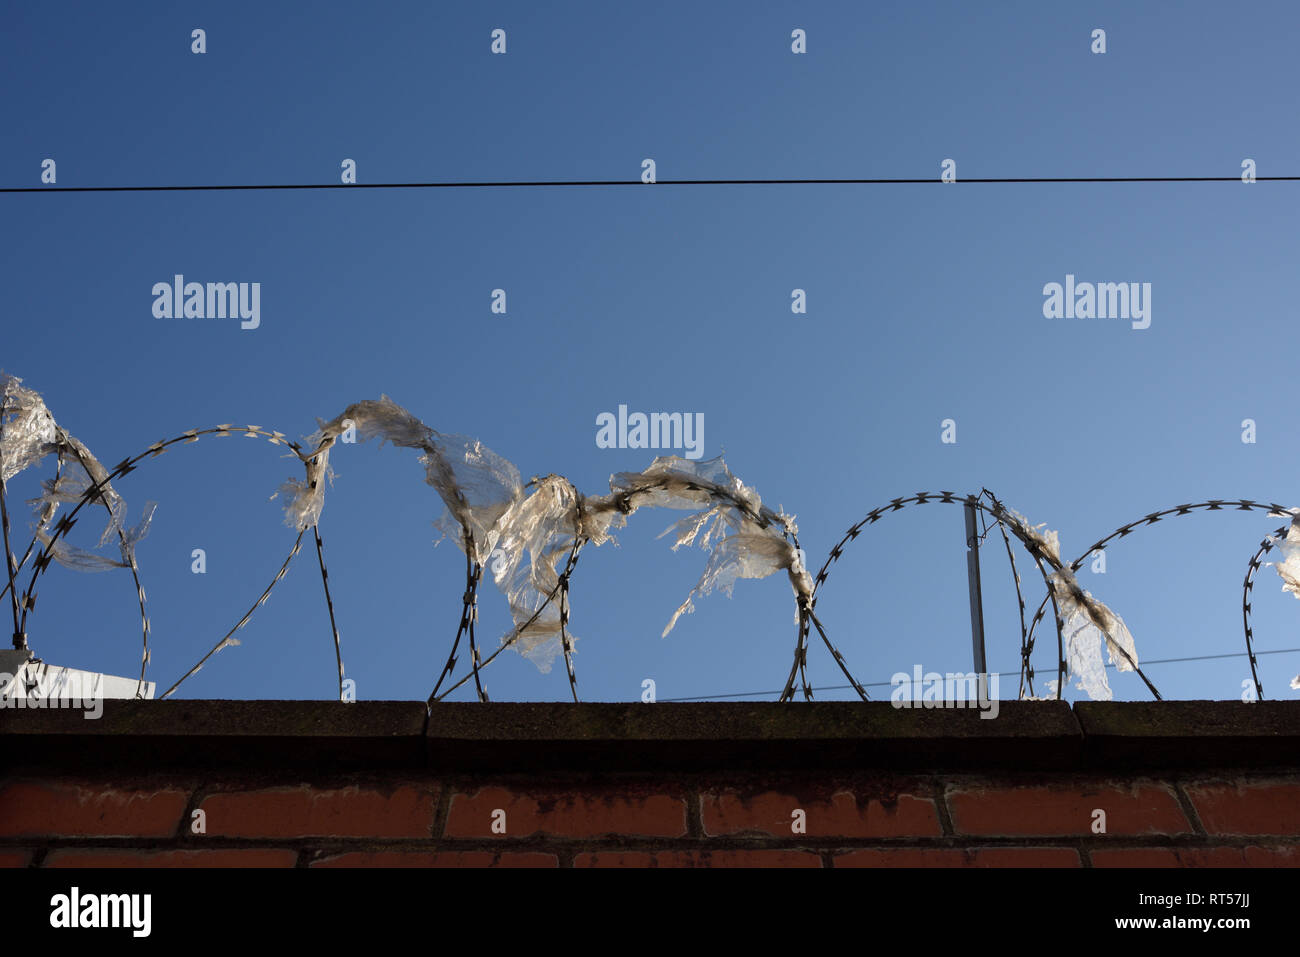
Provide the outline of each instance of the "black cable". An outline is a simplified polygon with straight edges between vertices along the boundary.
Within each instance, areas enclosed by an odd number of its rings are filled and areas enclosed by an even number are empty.
[[[0,193],[145,192],[359,189],[455,189],[488,188],[590,187],[747,185],[849,185],[952,184],[1097,183],[1174,183],[1241,182],[1240,176],[1158,176],[1138,177],[998,177],[958,179],[951,184],[935,178],[697,179],[661,180],[649,185],[639,180],[588,180],[449,182],[279,184],[241,185],[111,186],[74,186],[0,187]],[[1300,176],[1257,176],[1256,182],[1300,182]]]
[[[711,695],[690,697],[655,699],[662,702],[680,702],[714,700],[725,698],[741,698],[750,696],[780,694],[780,690]],[[1213,655],[1195,656],[1144,661],[1143,666],[1147,665],[1229,658],[1248,657],[1245,652]],[[1255,656],[1300,652],[1300,647],[1288,649],[1280,649],[1256,652]],[[853,690],[853,685],[815,687],[813,691],[826,691]],[[892,687],[892,681],[864,683],[863,687]],[[990,672],[989,675],[996,675],[1000,678],[1003,674],[1010,675],[1012,672]],[[1106,668],[1114,668],[1115,664],[1107,663]]]

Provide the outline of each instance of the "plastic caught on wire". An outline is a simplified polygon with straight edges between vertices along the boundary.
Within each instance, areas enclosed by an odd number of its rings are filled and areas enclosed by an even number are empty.
[[[378,400],[364,400],[351,405],[332,421],[318,420],[319,429],[305,440],[310,450],[302,455],[307,465],[307,478],[287,480],[276,493],[289,497],[285,507],[286,523],[301,532],[318,522],[323,504],[325,480],[334,477],[329,458],[331,448],[342,438],[364,441],[377,437],[396,446],[419,449],[426,453],[419,459],[426,471],[426,482],[440,494],[448,511],[434,524],[464,547],[464,535],[469,534],[474,561],[482,563],[493,548],[495,522],[523,494],[518,468],[474,439],[438,433],[385,395]]]
[[[121,556],[119,560],[71,545],[62,539],[54,543],[51,555],[61,566],[80,571],[95,572],[133,565],[135,545],[148,534],[156,504],[148,503],[140,522],[130,530],[124,528],[126,503],[107,481],[108,471],[82,442],[60,427],[38,393],[21,385],[21,379],[3,373],[0,377],[0,393],[4,400],[4,414],[0,422],[0,473],[6,483],[27,467],[38,464],[47,454],[56,453],[59,459],[58,479],[42,481],[43,495],[29,502],[33,509],[34,537],[43,545],[50,546],[50,525],[61,503],[76,503],[97,483],[101,490],[90,500],[106,506],[110,517],[96,546],[101,548],[117,535]]]
[[[1102,658],[1102,643],[1104,638],[1110,662],[1121,672],[1137,670],[1138,658],[1133,637],[1121,618],[1077,585],[1062,582],[1058,574],[1052,577],[1065,624],[1063,629],[1067,645],[1067,658],[1070,675],[1078,679],[1076,686],[1087,693],[1092,700],[1111,700],[1112,696]]]
[[[1046,528],[1046,522],[1031,526],[1024,516],[1012,509],[1005,509],[1005,513],[1010,519],[1012,525],[1017,526],[1024,535],[1029,538],[1049,557],[1054,560],[1056,564],[1063,564],[1060,555],[1059,535],[1055,530],[1039,531]]]
[[[1286,536],[1278,545],[1282,560],[1273,564],[1279,576],[1283,580],[1282,590],[1294,594],[1300,599],[1300,515],[1293,519]]]
[[[513,647],[545,673],[549,672],[554,660],[562,651],[562,621],[559,601],[553,600],[559,586],[559,565],[565,562],[584,535],[579,514],[585,499],[566,478],[555,475],[536,480],[533,493],[515,502],[498,520],[496,546],[489,558],[488,567],[496,584],[506,596],[513,622]],[[569,633],[570,647],[578,640]]]
[[[1103,641],[1111,663],[1120,671],[1136,671],[1138,658],[1133,637],[1122,619],[1081,587],[1069,566],[1061,562],[1058,532],[1045,530],[1045,523],[1032,527],[1021,514],[1008,509],[1002,520],[1009,522],[1051,559],[1057,570],[1048,577],[1063,621],[1068,677],[1077,679],[1076,686],[1094,700],[1111,700],[1112,696],[1102,655]]]
[[[810,598],[813,584],[793,539],[798,533],[792,518],[764,507],[757,493],[733,475],[721,457],[699,463],[670,455],[656,459],[642,472],[624,472],[610,477],[611,495],[586,498],[561,476],[551,475],[536,481],[533,493],[510,507],[500,518],[490,565],[494,580],[506,595],[516,627],[511,640],[520,652],[546,672],[562,649],[562,620],[560,607],[553,600],[559,584],[558,563],[587,543],[601,545],[614,540],[612,530],[625,526],[627,517],[643,507],[663,507],[695,511],[663,532],[675,533],[674,550],[684,545],[711,548],[709,562],[699,582],[662,632],[666,637],[682,614],[693,611],[693,599],[719,588],[730,595],[736,579],[761,578],[785,568],[797,594]]]
[[[813,584],[796,544],[797,528],[792,517],[763,506],[758,493],[733,475],[721,457],[695,462],[676,456],[663,456],[641,473],[619,473],[611,479],[611,489],[626,497],[629,513],[642,505],[697,510],[695,514],[678,521],[659,537],[675,532],[674,548],[695,545],[712,549],[708,563],[698,583],[670,619],[663,633],[666,638],[682,615],[694,611],[694,599],[719,589],[730,597],[736,580],[743,578],[759,579],[784,569],[801,603],[811,598]]]
[[[456,540],[460,548],[466,547],[462,532],[469,535],[473,551],[471,558],[480,565],[486,562],[495,545],[498,535],[497,524],[502,517],[524,494],[519,469],[474,438],[435,432],[432,446],[420,460],[426,469],[426,482],[438,491],[448,510],[435,523],[436,527]]]
[[[132,528],[124,529],[119,541],[121,556],[120,560],[71,545],[62,539],[55,541],[51,550],[52,557],[63,567],[84,572],[97,572],[120,568],[131,568],[134,562],[134,553],[136,545],[145,538],[151,526],[157,503],[150,502],[146,505],[141,520]],[[47,523],[36,528],[36,537],[43,546],[50,546],[51,534]],[[43,499],[36,501],[38,510],[43,507]]]
[[[3,414],[0,418],[0,481],[7,482],[27,468],[38,463],[46,455],[57,451],[57,424],[38,393],[21,385],[22,379],[0,372],[0,398],[3,402]]]
[[[401,447],[424,448],[432,431],[404,408],[382,395],[381,400],[366,400],[350,405],[339,416],[328,422],[318,419],[318,430],[305,439],[309,451],[300,454],[306,465],[306,475],[304,479],[292,478],[282,484],[276,494],[285,494],[288,499],[284,507],[286,524],[301,532],[317,523],[323,506],[325,481],[334,477],[330,463],[330,451],[340,438],[366,441],[375,437]]]
[[[563,651],[566,631],[571,651],[576,638],[567,629],[567,615],[559,599],[561,561],[566,565],[587,543],[599,546],[615,541],[612,530],[626,525],[626,516],[636,508],[616,495],[586,497],[562,476],[550,475],[529,483],[536,487],[530,495],[512,504],[497,522],[495,544],[488,565],[495,582],[505,595],[516,627],[502,638],[545,673],[549,671],[555,657]]]

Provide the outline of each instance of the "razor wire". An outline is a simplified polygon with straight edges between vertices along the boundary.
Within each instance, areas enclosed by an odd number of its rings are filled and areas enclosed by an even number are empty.
[[[833,548],[815,577],[814,593],[805,612],[801,613],[794,663],[779,700],[792,700],[795,667],[802,667],[806,659],[810,622],[814,625],[838,665],[862,700],[867,700],[866,690],[851,675],[842,655],[831,643],[814,611],[818,592],[828,579],[831,566],[839,560],[848,544],[857,539],[864,529],[874,524],[887,514],[899,511],[909,506],[935,503],[968,505],[984,515],[990,515],[1000,528],[1010,527],[1035,560],[1054,608],[1057,604],[1057,593],[1048,574],[1042,567],[1045,560],[1059,572],[1063,570],[1059,558],[1034,535],[1024,520],[1006,509],[986,488],[978,495],[960,496],[952,491],[924,492],[893,499],[886,505],[873,509],[861,520],[850,528]],[[1066,666],[1063,636],[1064,622],[1057,608],[1058,662],[1057,697],[1062,694]],[[1032,683],[1032,669],[1029,665],[1029,653],[1032,648],[1031,636],[1024,633],[1022,628],[1022,681],[1027,671]],[[812,692],[805,681],[803,687],[805,700],[811,700]],[[1155,689],[1134,663],[1135,668],[1155,694]],[[992,504],[984,504],[985,496]]]
[[[1282,526],[1263,540],[1249,562],[1243,583],[1242,611],[1246,653],[1248,657],[1257,700],[1263,700],[1263,688],[1258,674],[1256,654],[1253,644],[1253,631],[1250,620],[1252,605],[1250,600],[1253,588],[1255,572],[1261,567],[1261,558],[1281,540],[1287,536],[1290,526]]]
[[[58,522],[33,561],[33,572],[21,600],[21,613],[15,639],[16,648],[25,645],[28,616],[35,606],[35,588],[40,576],[57,557],[60,543],[76,524],[78,514],[84,505],[97,500],[107,504],[107,493],[112,491],[111,483],[135,470],[146,459],[157,458],[174,445],[195,443],[205,435],[224,437],[241,433],[253,438],[262,437],[274,445],[285,445],[301,457],[301,447],[282,433],[269,431],[255,425],[243,426],[224,424],[206,429],[191,429],[171,438],[156,442],[139,454],[125,459],[104,474],[102,478],[95,479],[85,453],[78,452],[83,468],[93,481],[72,507]],[[167,697],[187,678],[196,672],[211,657],[224,648],[236,643],[230,636],[247,624],[256,608],[265,603],[274,587],[283,577],[301,542],[301,534],[278,573],[255,604],[223,638],[193,667],[161,697]],[[144,592],[139,583],[137,566],[133,548],[128,556],[140,597],[145,644],[140,680],[137,686],[137,697],[141,696],[149,655],[147,643],[150,628],[144,605]],[[10,576],[10,587],[15,587],[16,572]],[[13,562],[11,556],[8,563],[12,568]]]
[[[1237,511],[1265,511],[1267,515],[1290,517],[1294,523],[1300,516],[1300,509],[1290,508],[1274,503],[1263,503],[1248,499],[1228,500],[1212,499],[1203,502],[1187,503],[1151,512],[1120,527],[1095,543],[1069,565],[1071,572],[1078,571],[1090,555],[1103,550],[1114,540],[1127,537],[1137,529],[1153,525],[1166,518],[1188,515],[1198,511],[1222,511],[1226,508]],[[1253,649],[1253,635],[1249,622],[1250,609],[1248,600],[1253,584],[1253,575],[1259,558],[1288,533],[1288,525],[1267,538],[1252,558],[1246,577],[1243,590],[1243,622],[1246,647],[1250,660],[1257,696],[1263,700],[1262,685],[1259,681]],[[1033,633],[1044,612],[1045,601],[1039,605],[1030,624],[1029,640],[1032,644]]]
[[[840,538],[815,576],[809,576],[793,517],[769,508],[717,458],[699,464],[673,456],[659,457],[643,472],[612,475],[609,495],[587,496],[558,474],[519,482],[517,468],[474,440],[437,433],[387,397],[355,403],[301,444],[262,426],[225,424],[182,432],[106,469],[75,439],[54,423],[36,393],[33,409],[46,415],[54,433],[29,447],[15,446],[5,431],[17,413],[9,401],[20,380],[5,376],[0,435],[0,505],[15,648],[26,648],[28,615],[34,610],[37,582],[53,561],[75,568],[130,567],[138,595],[144,647],[137,693],[140,698],[149,661],[150,624],[134,546],[149,528],[151,504],[139,529],[128,533],[121,524],[126,505],[111,484],[177,445],[242,433],[289,449],[305,468],[305,480],[289,479],[276,494],[289,493],[285,523],[297,526],[298,535],[276,574],[250,608],[214,646],[160,696],[166,698],[221,650],[240,643],[235,637],[285,576],[308,529],[312,529],[336,657],[340,699],[344,697],[345,666],[319,522],[331,450],[350,427],[384,442],[422,450],[427,479],[447,505],[443,532],[454,526],[467,563],[460,620],[447,659],[426,702],[430,707],[472,680],[479,701],[489,700],[481,672],[508,647],[549,666],[549,655],[562,654],[573,701],[579,701],[570,621],[570,583],[583,547],[613,540],[611,532],[642,507],[666,507],[693,512],[663,533],[678,532],[674,546],[713,543],[705,573],[664,630],[665,636],[698,597],[719,587],[728,592],[738,578],[760,578],[785,569],[796,599],[796,641],[791,667],[779,700],[792,701],[797,680],[805,700],[814,698],[806,667],[813,628],[860,699],[869,698],[815,610],[823,584],[849,544],[886,515],[917,504],[962,504],[978,512],[984,541],[995,526],[1002,536],[1016,590],[1021,628],[1020,698],[1034,697],[1032,656],[1036,629],[1051,602],[1057,635],[1056,699],[1062,698],[1067,676],[1083,670],[1080,648],[1105,648],[1121,671],[1134,671],[1157,700],[1162,696],[1138,663],[1132,638],[1122,620],[1078,584],[1074,574],[1090,556],[1141,527],[1193,511],[1260,510],[1300,522],[1300,510],[1251,500],[1210,500],[1152,512],[1106,535],[1068,565],[1061,560],[1055,532],[1042,532],[987,490],[964,496],[950,491],[914,493],[873,509]],[[12,555],[6,480],[50,451],[59,453],[57,471],[40,498],[37,528],[21,562]],[[484,658],[477,637],[478,590],[490,557],[493,577],[509,599],[514,626]],[[66,540],[84,506],[98,502],[110,513],[109,530],[117,531],[122,563],[67,549]],[[1243,585],[1243,628],[1257,696],[1264,697],[1254,653],[1250,595],[1264,555],[1289,536],[1287,525],[1267,536],[1251,558]],[[1029,553],[1047,591],[1028,626],[1011,536]],[[469,644],[470,670],[442,692],[442,685],[455,675],[462,640]],[[20,599],[16,579],[35,549],[33,571]],[[65,461],[75,461],[86,477],[85,488],[64,474]],[[1300,580],[1279,567],[1288,588],[1300,595]],[[63,501],[73,506],[49,529],[55,511]],[[1067,646],[1066,621],[1074,626]]]

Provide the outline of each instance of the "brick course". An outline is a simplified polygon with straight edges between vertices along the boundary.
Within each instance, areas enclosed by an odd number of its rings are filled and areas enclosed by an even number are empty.
[[[0,745],[14,762],[0,779],[0,867],[525,867],[931,868],[1300,867],[1300,701],[1258,710],[1217,703],[1080,706],[1080,721],[1067,704],[1004,703],[1006,725],[931,711],[918,726],[883,704],[646,706],[472,704],[421,719],[405,703],[107,702],[104,724],[89,729],[55,713],[0,713]]]

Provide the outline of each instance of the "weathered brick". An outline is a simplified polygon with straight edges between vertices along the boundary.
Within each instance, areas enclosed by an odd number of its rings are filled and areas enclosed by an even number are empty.
[[[355,786],[333,789],[303,786],[216,793],[204,798],[200,806],[206,816],[206,833],[211,836],[250,837],[306,837],[310,836],[395,837],[430,838],[438,786],[416,787],[405,785],[386,791]]]
[[[686,806],[683,797],[659,793],[637,794],[603,790],[593,791],[513,791],[500,787],[487,787],[473,793],[460,793],[453,797],[445,832],[448,837],[523,837],[540,833],[572,837],[589,837],[607,834],[676,837],[686,834]],[[493,813],[499,809],[505,811],[506,835],[492,833]]]
[[[1300,783],[1285,781],[1241,784],[1234,782],[1210,782],[1188,785],[1186,791],[1207,831],[1216,834],[1258,835],[1263,834],[1300,835]]]
[[[274,868],[295,867],[298,855],[296,851],[287,849],[240,848],[236,849],[192,849],[154,850],[61,848],[49,852],[43,863],[43,867],[62,868],[128,868],[132,867],[165,868],[195,867],[200,868]]]
[[[1078,852],[1071,848],[1044,847],[1040,848],[902,848],[866,849],[837,855],[833,860],[834,867],[1058,867],[1081,867]]]
[[[599,852],[577,854],[574,860],[574,867],[627,867],[631,868],[664,867],[681,868],[686,867],[779,868],[817,868],[823,866],[820,856],[814,853],[792,850],[699,850],[694,851],[620,852]]]
[[[553,868],[558,866],[558,857],[553,854],[529,852],[451,851],[434,852],[414,851],[379,851],[375,852],[348,852],[312,862],[311,867],[407,867],[414,868],[437,867],[458,867],[477,868],[490,867],[513,868]]]
[[[890,848],[886,849],[865,849],[837,855],[833,859],[833,867],[879,867],[884,868],[903,867],[957,867],[968,866],[964,852],[958,849],[944,848]]]
[[[187,793],[177,788],[133,789],[104,784],[74,783],[59,781],[14,781],[0,790],[0,836],[58,835],[65,836],[166,836],[175,834],[188,799]]]
[[[804,822],[807,836],[880,837],[907,836],[938,836],[942,832],[933,799],[903,793],[888,801],[873,797],[861,800],[849,791],[837,791],[827,799],[801,799],[789,794],[770,791],[750,797],[731,790],[701,795],[701,804],[705,834],[715,836],[754,832],[786,837],[792,836],[793,812],[801,808],[805,813]]]
[[[1105,784],[1075,786],[992,787],[980,789],[959,789],[948,792],[947,799],[954,827],[958,833],[1013,836],[1092,835],[1093,809],[1102,809],[1106,815],[1106,833],[1119,835],[1188,833],[1191,829],[1172,791],[1162,785],[1144,784],[1127,787]]]
[[[1186,867],[1234,868],[1245,867],[1300,867],[1300,847],[1292,845],[1270,847],[1252,846],[1241,848],[1227,847],[1205,848],[1134,848],[1094,850],[1091,854],[1093,865],[1098,868],[1117,867],[1143,868]]]

